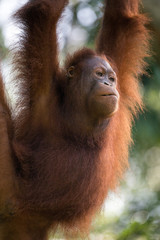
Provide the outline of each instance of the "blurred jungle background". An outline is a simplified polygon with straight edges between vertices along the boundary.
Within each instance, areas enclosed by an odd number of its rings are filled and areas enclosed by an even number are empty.
[[[93,224],[90,239],[95,240],[160,240],[160,0],[143,0],[144,7],[142,11],[146,12],[151,18],[150,28],[152,32],[152,49],[154,53],[153,57],[147,60],[149,64],[148,69],[148,76],[142,76],[142,87],[141,89],[145,104],[145,110],[134,123],[133,136],[135,142],[130,151],[130,167],[119,187],[115,193],[110,193],[102,212],[96,218]],[[70,5],[66,10],[57,30],[59,37],[60,48],[62,52],[60,58],[62,62],[66,53],[71,52],[84,45],[93,48],[95,37],[99,29],[103,10],[103,0],[70,0]],[[5,77],[9,76],[6,57],[9,47],[17,37],[18,31],[12,22],[8,20],[12,13],[19,7],[27,1],[25,0],[0,0],[0,31],[1,59],[3,63],[3,69]],[[53,239],[62,239],[61,232]],[[14,97],[11,90],[11,97],[14,102]]]

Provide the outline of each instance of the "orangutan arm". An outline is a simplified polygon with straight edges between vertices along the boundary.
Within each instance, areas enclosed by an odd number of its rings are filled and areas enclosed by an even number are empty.
[[[35,122],[36,126],[42,127],[42,125],[47,124],[44,119],[49,119],[49,112],[48,110],[50,103],[51,94],[54,82],[57,78],[59,70],[58,57],[58,53],[57,38],[56,29],[57,23],[66,4],[67,4],[68,0],[30,0],[27,4],[22,7],[15,15],[18,23],[22,25],[23,31],[22,36],[20,39],[20,48],[18,52],[15,56],[16,70],[18,72],[18,76],[15,78],[22,80],[21,85],[23,104],[23,110],[22,110],[16,125],[19,133],[16,134],[21,136],[27,133],[27,129],[30,129]],[[40,121],[43,117],[43,122]],[[23,133],[25,129],[26,133]]]
[[[131,101],[135,100],[135,104],[141,105],[141,101],[138,93],[137,82],[137,77],[144,72],[144,68],[145,64],[144,58],[148,55],[148,42],[149,36],[147,28],[146,30],[146,25],[148,21],[147,17],[139,12],[139,0],[105,0],[105,9],[102,27],[100,31],[99,36],[97,43],[97,50],[99,53],[103,53],[111,58],[115,64],[118,70],[118,82],[121,93],[124,97],[128,96],[131,100]]]

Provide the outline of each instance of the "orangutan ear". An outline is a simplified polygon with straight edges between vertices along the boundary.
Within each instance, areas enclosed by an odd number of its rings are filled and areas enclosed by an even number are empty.
[[[75,68],[76,67],[72,66],[70,67],[69,68],[67,72],[67,76],[70,78],[74,77],[75,70],[74,72]]]

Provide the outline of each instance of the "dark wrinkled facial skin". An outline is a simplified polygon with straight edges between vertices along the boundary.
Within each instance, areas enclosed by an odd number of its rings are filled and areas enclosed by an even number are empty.
[[[100,57],[96,56],[86,60],[81,64],[77,67],[70,67],[69,70],[70,77],[78,79],[81,83],[79,87],[79,91],[84,94],[83,95],[88,114],[93,118],[103,119],[110,118],[118,109],[119,98],[119,94],[116,88],[117,86],[117,78],[116,74],[113,70],[109,63],[104,59]],[[78,74],[76,68],[81,68]]]

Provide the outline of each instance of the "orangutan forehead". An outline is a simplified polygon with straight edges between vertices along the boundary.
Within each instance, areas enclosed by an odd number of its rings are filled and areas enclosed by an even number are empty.
[[[96,56],[89,58],[85,60],[85,62],[84,66],[94,68],[98,67],[102,67],[111,70],[109,69],[113,69],[112,68],[109,62],[106,57]]]

